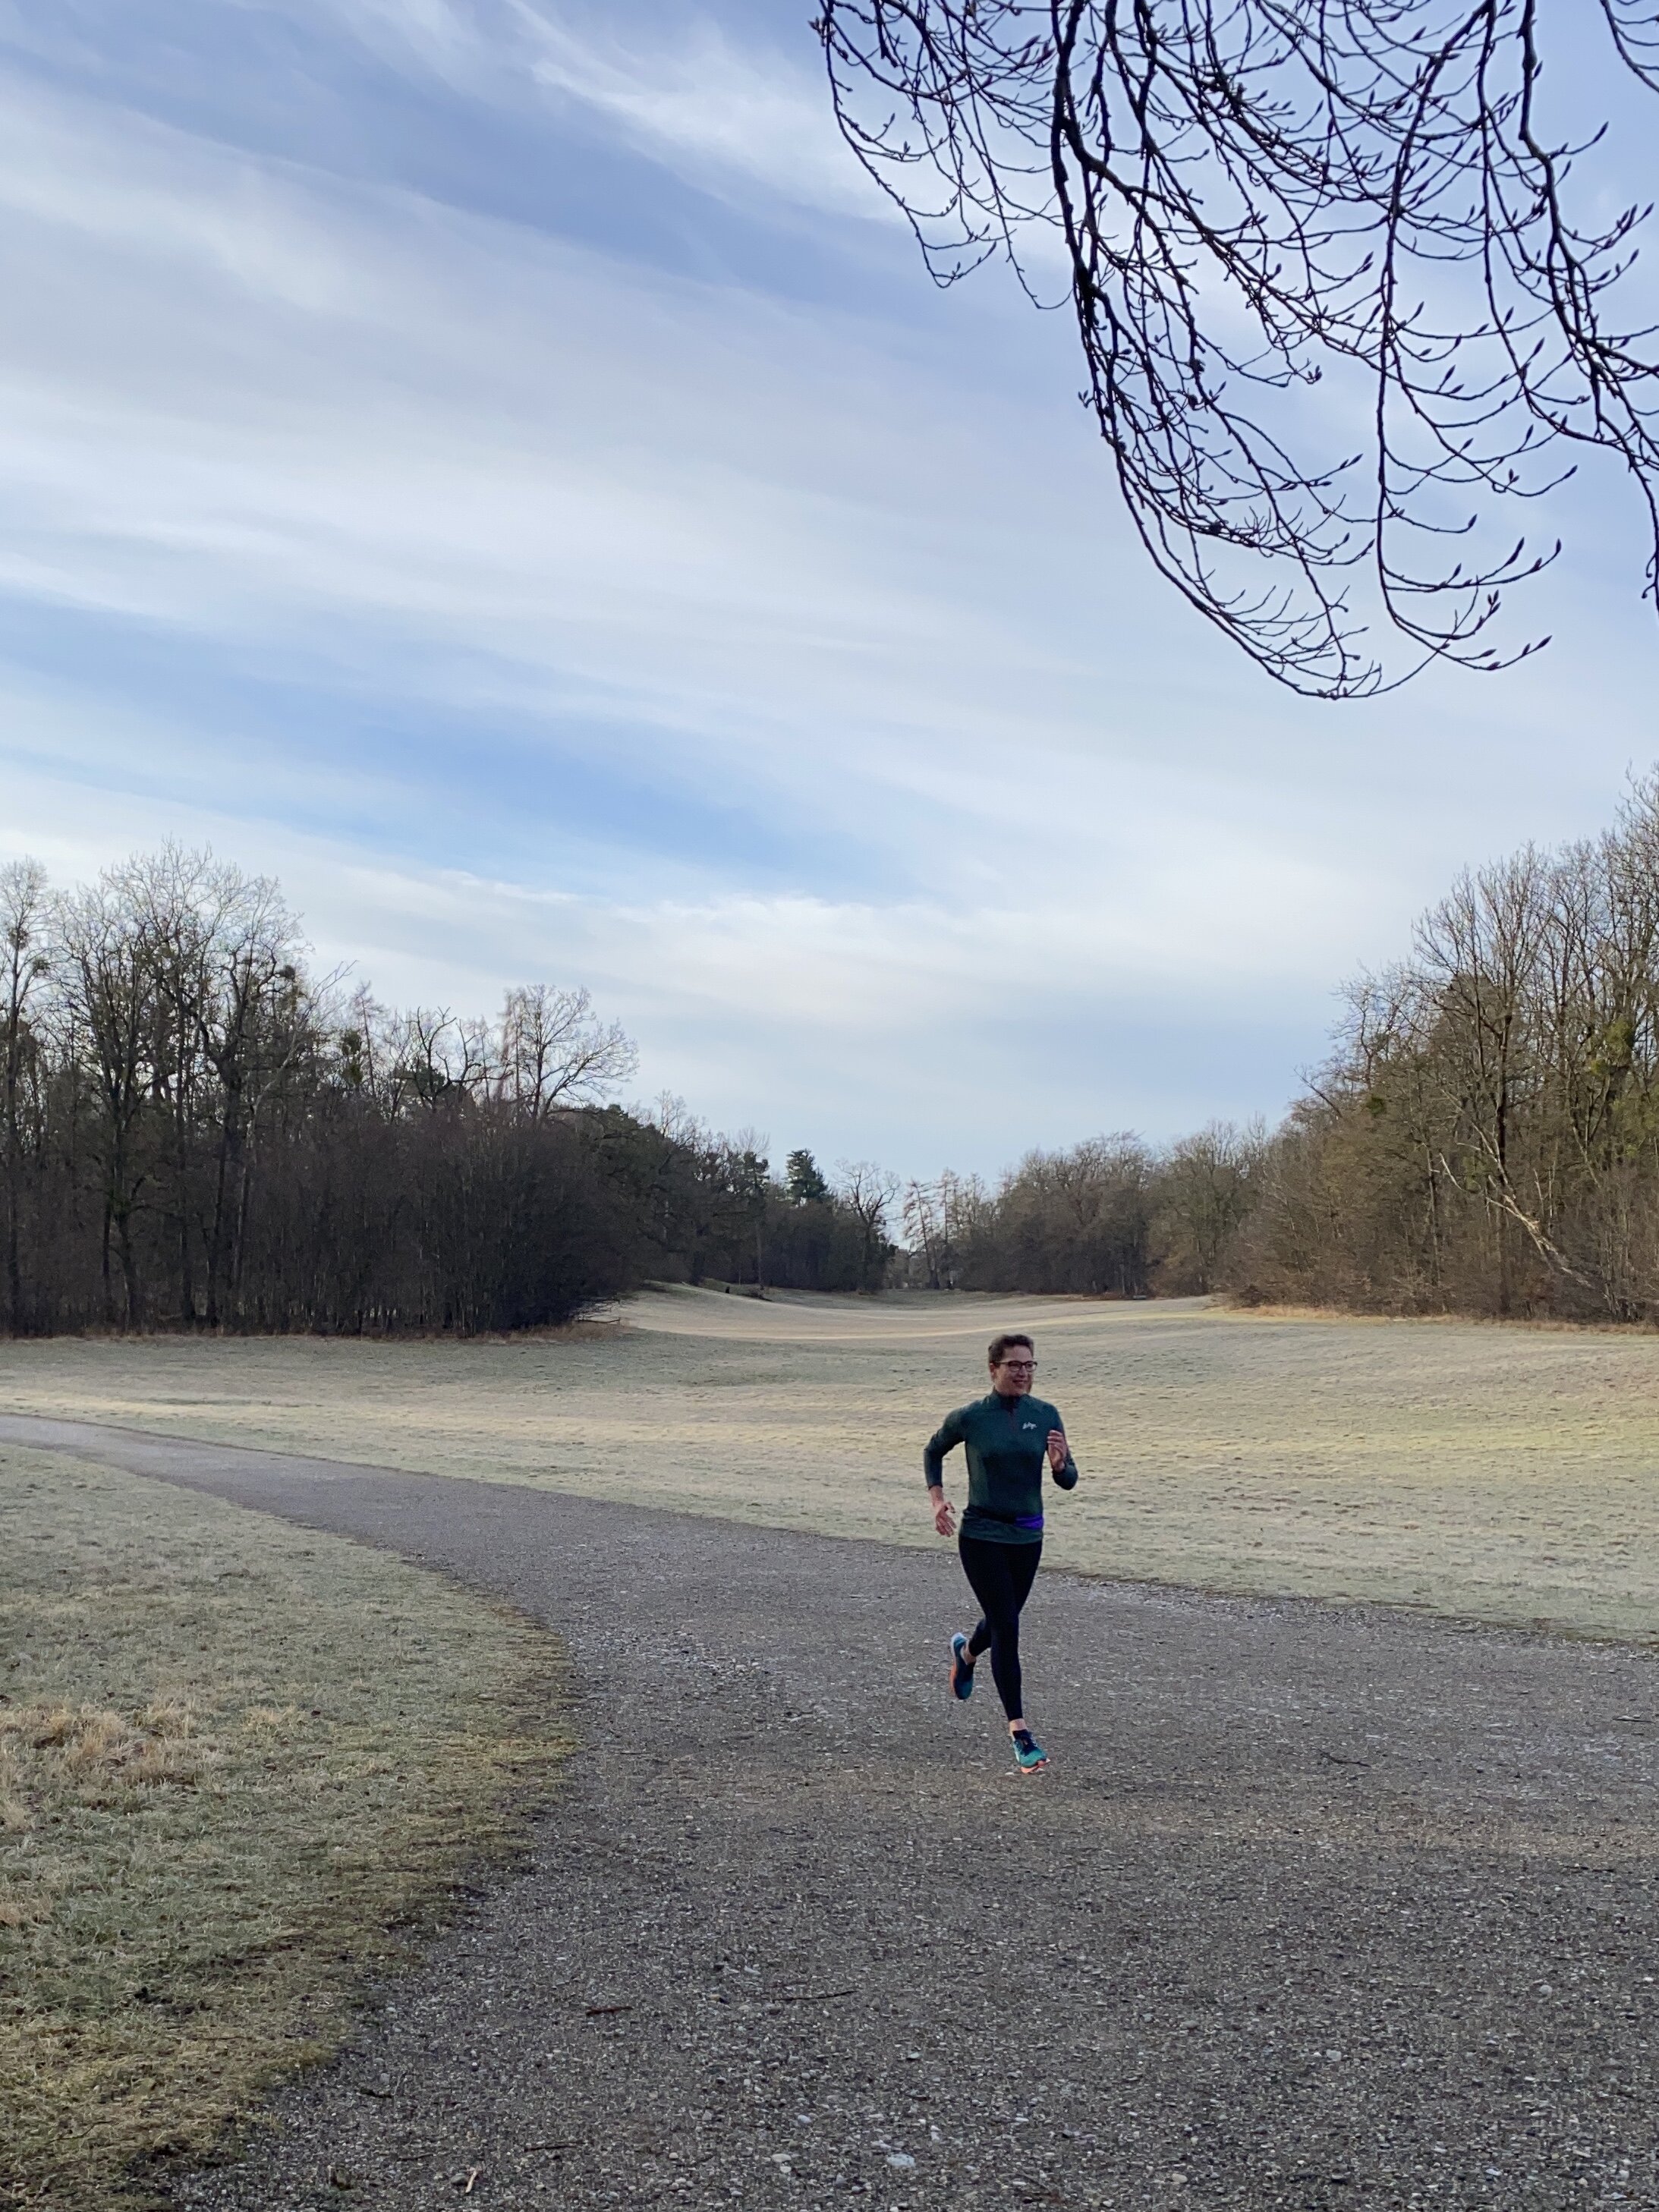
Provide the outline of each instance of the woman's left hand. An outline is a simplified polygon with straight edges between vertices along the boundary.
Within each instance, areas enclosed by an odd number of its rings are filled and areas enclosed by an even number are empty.
[[[1065,1468],[1068,1455],[1068,1448],[1063,1431],[1056,1429],[1049,1431],[1047,1439],[1047,1449],[1049,1466],[1052,1471],[1059,1473]]]

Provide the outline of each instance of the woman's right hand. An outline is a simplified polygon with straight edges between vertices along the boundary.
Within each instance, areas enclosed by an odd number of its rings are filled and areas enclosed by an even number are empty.
[[[941,1491],[935,1498],[933,1503],[933,1519],[936,1530],[940,1535],[948,1539],[955,1534],[955,1522],[952,1505]]]

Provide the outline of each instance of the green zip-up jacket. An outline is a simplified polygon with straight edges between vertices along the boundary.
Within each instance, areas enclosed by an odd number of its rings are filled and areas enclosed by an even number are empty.
[[[1065,1429],[1057,1408],[1034,1395],[1006,1399],[994,1392],[949,1414],[924,1449],[924,1468],[928,1488],[943,1486],[943,1459],[958,1443],[965,1447],[970,1498],[961,1521],[962,1534],[979,1540],[1012,1544],[1040,1543],[1042,1534],[1042,1484],[1049,1431]],[[1053,1478],[1063,1490],[1074,1488],[1079,1474],[1068,1448],[1065,1465]]]

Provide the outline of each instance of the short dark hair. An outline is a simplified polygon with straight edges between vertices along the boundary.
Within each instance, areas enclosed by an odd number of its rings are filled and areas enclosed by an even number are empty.
[[[1000,1365],[1012,1348],[1021,1345],[1035,1356],[1034,1341],[1028,1334],[1016,1332],[998,1334],[992,1340],[988,1347],[988,1359],[989,1366],[994,1369]]]

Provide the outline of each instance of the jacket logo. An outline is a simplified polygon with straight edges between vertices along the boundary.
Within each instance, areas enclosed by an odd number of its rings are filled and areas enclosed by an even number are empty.
[[[1034,1431],[1037,1425],[1030,1422],[1027,1422],[1023,1425],[1023,1430],[1028,1431]]]

